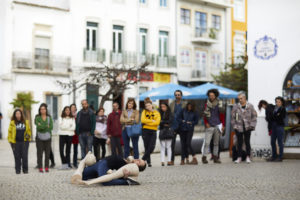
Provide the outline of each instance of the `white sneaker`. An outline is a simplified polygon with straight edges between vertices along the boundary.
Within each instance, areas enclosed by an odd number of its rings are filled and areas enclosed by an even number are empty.
[[[238,159],[234,161],[236,163],[234,164],[239,164],[241,162],[241,158],[239,156]]]
[[[251,157],[247,156],[246,161],[247,164],[250,164],[251,162],[250,158]]]

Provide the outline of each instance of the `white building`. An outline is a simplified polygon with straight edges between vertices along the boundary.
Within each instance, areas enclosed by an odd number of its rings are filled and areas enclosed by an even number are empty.
[[[212,75],[216,75],[223,69],[226,62],[231,62],[231,8],[232,6],[229,0],[202,0],[198,1],[194,0],[179,0],[177,4],[177,19],[176,17],[178,34],[177,39],[177,55],[178,77],[179,82],[186,85],[198,85],[205,82],[213,81]]]
[[[0,102],[3,115],[2,130],[6,138],[9,121],[12,113],[12,107],[9,103],[15,98],[18,92],[31,92],[35,100],[40,102],[32,106],[32,116],[36,115],[40,103],[45,102],[49,105],[49,111],[56,121],[62,106],[69,104],[69,97],[62,94],[61,90],[56,85],[56,80],[61,80],[66,81],[70,75],[69,71],[71,59],[71,41],[69,37],[71,30],[70,6],[68,1],[55,0],[57,1],[47,1],[4,0],[0,2],[0,18],[1,22],[0,33],[0,39],[1,43],[0,52],[0,64],[1,68],[0,75],[1,98]]]
[[[57,80],[66,82],[76,77],[76,73],[70,73],[84,67],[94,66],[101,62],[108,64],[122,63],[127,64],[140,64],[146,60],[150,62],[149,73],[144,74],[144,79],[140,84],[127,91],[119,101],[125,103],[128,97],[137,97],[138,91],[142,92],[165,83],[176,81],[176,26],[175,19],[176,1],[168,0],[113,0],[109,1],[81,0],[2,0],[0,4],[0,89],[0,108],[3,115],[2,130],[6,138],[9,121],[12,113],[12,107],[9,103],[15,98],[18,92],[31,92],[34,99],[40,103],[45,102],[49,105],[49,110],[54,119],[58,118],[63,107],[74,102],[72,95],[66,95],[56,83]],[[90,103],[97,107],[99,100],[97,95],[98,87],[88,86],[76,92],[76,103],[80,108],[80,100],[87,98]],[[32,110],[32,117],[38,112],[39,104],[34,104]],[[110,102],[105,105],[107,114],[110,110]]]
[[[262,0],[258,1],[248,1],[248,82],[249,100],[255,107],[262,98],[270,103],[275,103],[274,100],[276,96],[284,96],[286,100],[289,119],[296,117],[296,124],[289,122],[289,126],[295,128],[299,122],[299,106],[300,92],[299,88],[300,60],[299,48],[300,44],[300,28],[298,25],[300,21],[300,2],[297,0],[291,0],[287,1],[281,0]],[[285,140],[285,153],[300,152],[300,134],[298,129],[294,129],[293,134],[286,132],[287,136]]]

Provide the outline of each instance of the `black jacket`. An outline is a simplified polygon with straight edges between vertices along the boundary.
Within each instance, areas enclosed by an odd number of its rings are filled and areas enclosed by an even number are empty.
[[[285,124],[286,113],[286,109],[284,107],[280,107],[277,111],[278,112],[273,112],[271,117],[271,121],[276,123],[277,125],[284,126]]]
[[[268,130],[270,131],[272,128],[272,119],[273,113],[275,106],[272,104],[268,104],[265,110],[265,118],[268,123]]]
[[[159,113],[160,111],[161,119],[159,129],[161,130],[166,127],[172,127],[172,126],[174,119],[173,114],[169,111],[164,112],[160,110]]]

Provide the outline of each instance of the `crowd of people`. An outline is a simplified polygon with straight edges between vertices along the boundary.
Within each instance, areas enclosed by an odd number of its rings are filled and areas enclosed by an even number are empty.
[[[149,97],[144,100],[145,109],[140,113],[133,98],[128,98],[123,111],[117,102],[113,102],[112,112],[106,117],[104,108],[99,108],[96,112],[90,108],[86,99],[81,101],[82,109],[77,113],[76,103],[63,108],[58,124],[59,149],[62,166],[58,169],[64,170],[78,167],[78,144],[80,144],[81,154],[81,161],[85,158],[88,152],[93,152],[97,162],[105,158],[108,145],[112,156],[116,156],[126,159],[132,154],[135,160],[140,159],[139,144],[140,135],[143,141],[144,147],[142,159],[148,167],[152,166],[151,157],[156,145],[157,138],[159,138],[161,155],[161,166],[173,166],[175,159],[175,149],[177,134],[180,138],[181,150],[181,160],[180,165],[190,164],[197,165],[198,161],[192,144],[194,128],[198,123],[200,116],[204,117],[205,133],[203,145],[199,147],[202,153],[202,164],[208,164],[207,156],[211,153],[211,160],[215,163],[220,164],[220,138],[225,131],[225,108],[219,98],[219,91],[213,88],[207,92],[207,99],[203,113],[199,114],[193,102],[186,102],[182,100],[183,94],[179,89],[174,92],[175,100],[170,104],[162,102],[156,110]],[[247,102],[245,93],[239,93],[238,98],[238,103],[233,106],[231,114],[231,127],[236,136],[234,163],[246,162],[251,164],[251,147],[250,142],[251,132],[256,129],[257,115],[253,105]],[[22,167],[23,173],[28,173],[28,150],[31,139],[31,132],[29,122],[24,116],[21,109],[15,109],[8,129],[8,140],[12,148],[15,160],[15,172],[20,175]],[[36,129],[37,167],[40,173],[49,172],[49,168],[56,166],[51,146],[51,141],[53,129],[53,118],[48,114],[47,104],[42,103],[35,118],[34,122]],[[268,161],[282,161],[283,149],[283,139],[284,123],[286,115],[283,97],[276,97],[276,105],[272,105],[263,100],[259,103],[259,109],[265,108],[269,131],[271,136],[272,156]],[[276,154],[276,139],[280,148],[279,155]],[[73,144],[73,162],[71,162],[71,148]],[[49,167],[49,160],[53,161]],[[192,161],[189,160],[191,154]]]

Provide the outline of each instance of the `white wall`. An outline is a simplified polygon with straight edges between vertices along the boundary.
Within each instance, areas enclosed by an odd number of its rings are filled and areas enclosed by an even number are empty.
[[[289,71],[296,62],[300,60],[299,48],[300,44],[300,1],[296,0],[262,0],[258,1],[248,1],[248,54],[249,58],[248,63],[248,81],[249,101],[256,106],[261,98],[273,103],[276,96],[282,96],[282,90],[284,79]],[[278,55],[268,60],[262,60],[255,57],[254,52],[255,41],[266,35],[276,39],[278,46]]]

